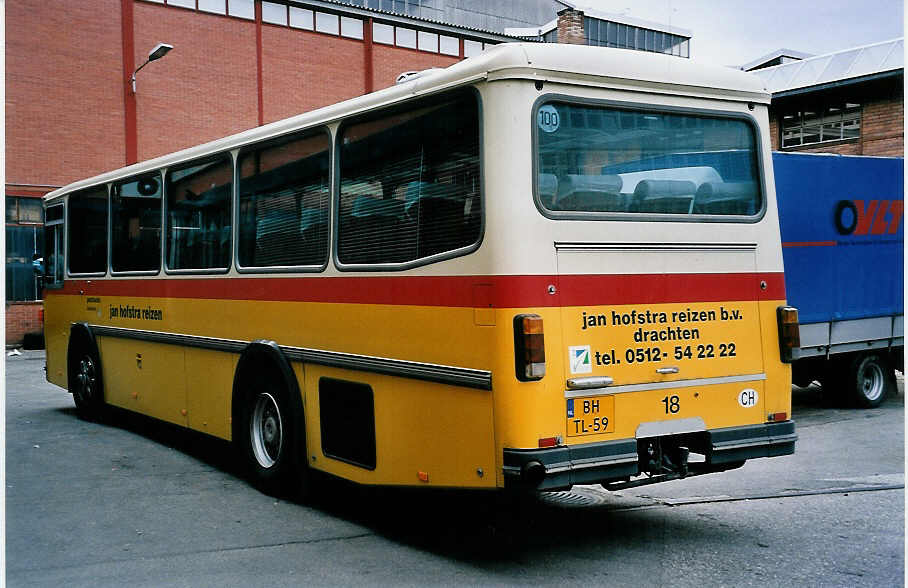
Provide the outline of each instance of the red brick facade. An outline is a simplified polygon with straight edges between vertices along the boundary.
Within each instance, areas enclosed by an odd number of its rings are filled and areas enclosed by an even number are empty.
[[[557,34],[558,42],[566,44],[586,44],[583,23],[583,12],[569,8],[558,12]]]
[[[62,4],[40,0],[17,0],[7,8],[6,83],[7,189],[16,184],[57,186],[126,165],[127,119],[123,48],[131,38],[135,66],[144,62],[150,49],[162,41],[175,47],[164,59],[147,65],[137,76],[135,140],[140,161],[256,126],[259,122],[259,91],[264,124],[391,85],[400,72],[452,65],[461,58],[370,42],[369,20],[363,22],[365,41],[175,7],[142,0],[87,0]],[[261,48],[258,44],[257,27],[261,30]]]
[[[20,345],[25,335],[31,333],[40,333],[43,329],[43,321],[42,302],[18,302],[6,303],[5,309],[6,317],[6,345]]]
[[[900,75],[870,83],[847,86],[837,89],[835,96],[854,101],[859,101],[862,106],[860,137],[856,139],[822,143],[785,149],[787,151],[822,153],[835,153],[845,155],[884,156],[904,156],[904,116],[903,77]],[[797,109],[799,105],[810,105],[817,104],[825,97],[820,91],[804,95],[774,99],[770,112],[770,127],[773,150],[780,150],[781,138],[781,130],[778,123],[779,115],[789,109]]]
[[[120,0],[94,0],[90,2],[68,2],[64,11],[57,3],[40,0],[17,0],[6,5],[6,181],[11,184],[43,184],[58,185],[123,165],[124,141],[124,113],[121,70]]]

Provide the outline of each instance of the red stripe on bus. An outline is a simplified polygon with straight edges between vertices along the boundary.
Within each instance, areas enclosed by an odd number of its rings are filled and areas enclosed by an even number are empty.
[[[783,242],[781,247],[798,247],[821,246],[835,246],[837,245],[836,241],[810,241],[806,242]]]
[[[256,278],[226,277],[175,279],[119,279],[67,280],[61,293],[72,295],[233,300],[278,301],[457,307],[481,307],[504,308],[707,302],[745,300],[780,300],[785,298],[784,275],[780,272],[764,273],[700,274],[673,274],[473,276],[271,277]],[[550,285],[555,287],[555,294],[549,294]]]

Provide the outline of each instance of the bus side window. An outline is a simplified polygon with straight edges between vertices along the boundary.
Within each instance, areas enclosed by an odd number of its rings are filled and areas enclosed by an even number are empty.
[[[193,162],[168,171],[167,184],[167,245],[166,257],[168,269],[187,269],[191,270],[228,269],[230,261],[231,200],[233,165],[229,155],[222,155],[212,159]]]
[[[107,244],[108,190],[106,185],[85,190],[69,196],[68,213],[69,271],[74,274],[104,274],[107,269]]]
[[[418,102],[407,110],[372,118],[359,119],[343,126],[338,140],[340,165],[340,203],[338,241],[338,261],[344,265],[405,263],[466,248],[478,242],[481,229],[481,203],[479,185],[479,116],[477,98],[473,93],[467,92]],[[366,186],[381,183],[382,190],[364,193]]]
[[[63,285],[64,275],[64,204],[48,206],[46,213],[44,236],[45,240],[43,264],[44,268],[44,287],[59,287]]]
[[[111,265],[113,272],[157,271],[160,267],[160,253],[162,184],[159,172],[117,183],[113,185],[111,197],[112,233]]]
[[[243,150],[238,160],[240,183],[239,187],[240,225],[238,248],[239,267],[271,267],[322,266],[327,262],[328,244],[329,162],[330,136],[324,131],[308,131]]]

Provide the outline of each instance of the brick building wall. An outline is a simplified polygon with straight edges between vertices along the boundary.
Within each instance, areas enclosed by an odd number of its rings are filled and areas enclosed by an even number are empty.
[[[406,71],[417,71],[433,67],[447,67],[456,63],[460,59],[447,56],[426,54],[410,49],[380,45],[376,45],[373,49],[374,73],[374,86],[375,90],[393,86],[398,75]]]
[[[6,5],[6,86],[5,91],[6,123],[6,181],[11,184],[27,185],[43,184],[57,186],[123,165],[124,114],[119,0],[99,0],[66,3],[66,10],[59,10],[57,3],[40,0],[17,0]]]
[[[861,155],[889,156],[904,156],[904,101],[900,94],[897,98],[884,97],[872,100],[864,106],[862,120]]]
[[[365,92],[364,42],[356,39],[351,39],[313,32],[300,32],[294,29],[272,25],[263,24],[263,70],[264,122],[271,122],[357,96]]]
[[[860,138],[815,144],[783,149],[789,151],[813,153],[834,153],[844,155],[887,156],[904,157],[904,116],[903,77],[892,78],[837,89],[834,93],[814,92],[799,96],[774,99],[770,111],[770,130],[773,150],[779,150],[781,143],[781,130],[779,126],[779,118],[784,111],[796,109],[801,105],[817,105],[828,99],[859,101],[862,106]]]
[[[138,160],[145,160],[250,128],[257,125],[256,24],[250,21],[143,2],[134,2],[134,63],[138,66],[144,62],[150,49],[160,42],[167,42],[175,47],[164,59],[151,63],[137,74],[136,108],[136,133]],[[122,139],[118,144],[124,163],[125,147]],[[117,46],[122,46],[118,37]]]
[[[586,44],[586,39],[583,26],[583,22],[584,12],[568,8],[558,13],[557,32],[558,42],[568,44]]]
[[[32,302],[7,302],[5,307],[6,319],[6,345],[20,345],[27,333],[40,333],[43,329],[43,319],[42,304],[39,300]]]

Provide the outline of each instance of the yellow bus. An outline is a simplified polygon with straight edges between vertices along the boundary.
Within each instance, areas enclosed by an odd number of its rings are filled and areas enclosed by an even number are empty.
[[[256,484],[268,490],[306,484],[312,469],[367,485],[554,490],[596,482],[613,489],[731,469],[752,458],[793,454],[796,436],[791,416],[790,357],[797,333],[796,310],[787,307],[770,153],[767,93],[751,74],[668,56],[616,49],[540,44],[505,44],[443,70],[425,71],[387,89],[68,185],[47,195],[45,320],[48,380],[71,391],[80,416],[94,420],[112,405],[232,441]]]

